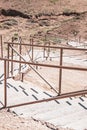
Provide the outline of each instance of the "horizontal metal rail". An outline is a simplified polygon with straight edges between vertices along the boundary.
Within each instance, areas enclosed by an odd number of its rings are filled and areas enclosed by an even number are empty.
[[[29,62],[25,60],[12,46],[13,44],[18,45],[20,45],[20,43],[6,42],[4,43],[6,44],[12,48],[16,53],[18,53],[18,54],[22,59],[24,61],[20,61],[11,59],[4,58],[0,58],[0,60],[4,60],[5,64],[7,63],[5,62],[14,62],[18,63],[27,64],[38,74],[40,74],[35,70],[33,69],[31,65],[40,66],[45,67],[58,68],[62,70],[63,69],[72,70],[87,71],[87,70],[86,66],[85,68],[81,67],[68,66],[62,65],[62,60],[60,59],[61,62],[60,65],[52,65],[39,63],[35,63],[31,61],[31,63],[29,60]],[[5,99],[4,97],[5,101],[4,100],[5,104],[5,107],[9,108],[22,106],[25,105],[33,104],[37,103],[46,102],[54,100],[63,99],[61,98],[66,98],[70,97],[83,95],[87,94],[87,90],[76,91],[74,92],[67,93],[61,94],[60,92],[60,95],[55,96],[45,99],[34,101],[27,102],[13,105],[7,105],[7,100],[6,102],[7,97],[6,84],[6,69],[5,71],[5,78],[4,76],[5,82],[5,86],[4,84],[5,88],[4,86],[5,90]],[[63,49],[68,50],[76,50],[83,51],[87,51],[87,49],[76,48],[72,47],[61,47],[42,45],[29,44],[25,44],[21,43],[21,45],[23,45],[35,47],[48,48],[60,49],[61,53],[60,57],[62,57],[63,51]],[[60,88],[61,90],[61,85],[59,86]],[[61,83],[61,80],[60,81]]]
[[[84,48],[80,48],[68,47],[63,47],[59,46],[61,47],[57,46],[48,46],[42,45],[38,45],[32,44],[34,45],[30,44],[27,44],[21,43],[21,45],[31,46],[36,47],[45,48],[43,47],[47,48],[60,49],[73,50],[78,50],[83,51],[83,50],[87,51],[87,49],[86,48],[82,49]],[[20,43],[16,43],[8,42],[3,42],[6,44],[11,44],[20,45]]]
[[[0,58],[0,60],[5,60],[11,62],[11,61],[14,62],[26,64],[38,66],[47,67],[56,68],[69,69],[74,70],[87,71],[87,68],[79,67],[73,67],[69,66],[55,65],[51,65],[38,63],[27,62],[23,61],[13,60],[5,58]]]
[[[87,94],[87,90],[81,90],[83,91],[79,91],[67,93],[62,94],[59,96],[51,97],[53,98],[44,99],[36,101],[28,102],[15,105],[12,105],[6,107],[8,108],[19,107],[20,106],[33,104],[38,103],[46,102],[54,100],[58,100],[59,99],[71,97],[75,96],[79,96],[82,95]]]

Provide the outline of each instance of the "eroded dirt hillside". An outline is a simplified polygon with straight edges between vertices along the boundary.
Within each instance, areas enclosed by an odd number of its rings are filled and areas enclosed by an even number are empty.
[[[85,40],[87,39],[87,1],[85,0],[72,0],[44,0],[44,2],[43,2],[40,0],[19,0],[21,1],[15,0],[1,0],[0,3],[0,30],[2,30],[2,32],[0,32],[0,34],[5,34],[9,32],[14,32],[24,36],[27,34],[28,35],[27,37],[31,35],[39,36],[39,35],[43,37],[43,35],[48,34],[46,33],[50,32],[59,36],[66,38],[68,34],[71,37],[76,37],[74,36],[81,37]]]

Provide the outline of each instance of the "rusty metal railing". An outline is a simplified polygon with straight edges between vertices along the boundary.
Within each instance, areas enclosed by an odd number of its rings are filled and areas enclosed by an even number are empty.
[[[29,44],[24,44],[22,43],[21,45],[31,46],[34,49],[33,47],[50,48],[59,49],[60,51],[60,61],[59,65],[53,65],[38,63],[31,62],[21,61],[10,59],[9,60],[9,56],[7,58],[0,58],[0,60],[3,60],[4,62],[4,105],[5,109],[6,107],[8,108],[17,107],[19,106],[32,104],[37,103],[45,102],[54,100],[68,97],[77,96],[87,94],[87,90],[76,91],[74,92],[66,93],[62,94],[61,91],[62,85],[61,87],[62,79],[62,71],[63,69],[70,70],[76,70],[83,71],[87,71],[87,68],[79,67],[65,66],[62,64],[63,56],[63,51],[66,50],[76,50],[87,51],[87,49],[74,48],[70,47],[64,47],[48,46],[39,45]],[[8,106],[7,103],[7,89],[6,85],[7,81],[7,76],[9,72],[8,69],[9,69],[8,64],[10,62],[14,62],[22,64],[27,64],[31,66],[31,65],[40,66],[54,68],[58,68],[59,70],[59,87],[58,85],[59,90],[58,95],[50,98],[36,101],[31,102],[27,102],[14,105]],[[19,43],[15,43],[7,42],[6,43],[9,47],[12,44],[19,45]],[[9,54],[9,53],[8,51],[8,56]],[[9,48],[8,50],[9,51]]]

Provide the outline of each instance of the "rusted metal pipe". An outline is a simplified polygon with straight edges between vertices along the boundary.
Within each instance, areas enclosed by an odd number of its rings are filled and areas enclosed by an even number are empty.
[[[7,58],[9,59],[10,50],[9,45],[8,43],[7,48]],[[7,61],[8,66],[7,73],[7,77],[9,77],[9,61]]]
[[[20,37],[20,42],[19,49],[19,53],[21,56],[22,52],[22,47],[21,43],[22,39]],[[19,74],[21,71],[21,63],[19,63]],[[21,57],[19,56],[19,61],[21,61]]]
[[[85,48],[79,48],[69,47],[65,46],[67,47],[54,46],[48,46],[42,45],[38,45],[32,44],[34,45],[28,44],[24,44],[22,43],[21,45],[31,46],[35,47],[39,47],[44,48],[42,47],[48,48],[61,49],[61,48],[67,50],[74,50],[87,51],[87,49]],[[13,44],[11,43],[13,42],[5,42],[5,44]],[[21,44],[19,43],[12,43],[16,45],[17,45]]]
[[[1,49],[1,56],[3,59],[3,46],[2,39],[2,35],[0,35],[0,39]]]
[[[34,49],[33,42],[33,38],[31,44],[32,56],[32,62],[34,59]]]
[[[67,66],[53,65],[45,64],[37,63],[39,64],[35,63],[24,61],[13,60],[5,58],[0,58],[0,60],[5,60],[11,62],[12,61],[17,63],[21,63],[31,65],[35,65],[36,67],[36,65],[45,67],[58,68],[67,69],[76,70],[83,71],[87,71],[87,68],[82,68],[84,67],[80,68],[82,67],[75,67]]]
[[[24,77],[24,73],[21,73],[21,80],[23,83]]]
[[[6,85],[7,79],[7,68],[6,70],[7,67],[6,62],[8,61],[4,60],[4,106],[6,109],[7,105],[7,89]]]
[[[11,61],[11,74],[13,77],[13,61]],[[11,49],[11,60],[13,60],[13,49]],[[13,42],[14,40],[13,36],[12,38],[12,48],[14,46]]]
[[[60,68],[59,71],[59,96],[61,93],[61,89],[62,77],[62,68]],[[62,66],[63,54],[63,49],[60,49],[60,66]]]

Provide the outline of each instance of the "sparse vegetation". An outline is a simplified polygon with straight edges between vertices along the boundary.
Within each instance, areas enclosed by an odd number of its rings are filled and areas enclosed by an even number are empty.
[[[60,0],[50,0],[50,2],[54,4]]]

